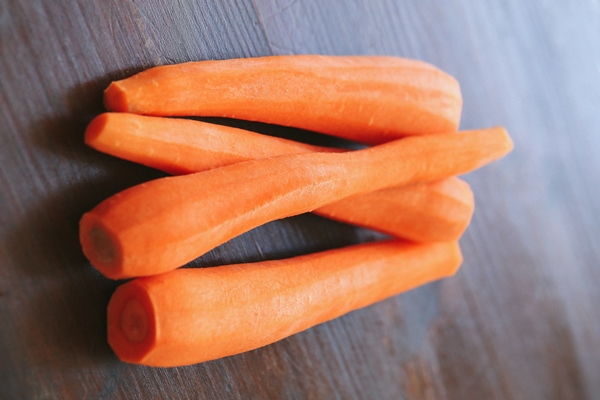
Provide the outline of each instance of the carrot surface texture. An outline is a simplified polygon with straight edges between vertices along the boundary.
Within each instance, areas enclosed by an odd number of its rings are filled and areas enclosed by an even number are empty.
[[[83,251],[93,265],[107,277],[117,279],[158,274],[180,267],[219,245],[251,229],[270,221],[310,211],[350,196],[397,185],[433,181],[468,172],[505,155],[512,149],[512,142],[503,128],[486,129],[466,132],[409,137],[370,148],[344,153],[316,153],[287,155],[243,162],[194,174],[162,178],[135,186],[108,198],[82,217],[80,224],[80,239]]]
[[[127,113],[104,113],[95,118],[86,129],[85,142],[94,149],[173,174],[189,174],[244,161],[288,154],[318,152],[340,152],[341,149],[320,147],[252,132],[240,129],[193,120],[144,116]],[[474,209],[473,193],[467,183],[457,178],[453,177],[437,182],[389,188],[354,196],[315,210],[317,214],[342,222],[376,230],[397,237],[421,242],[457,240],[470,222]]]
[[[429,282],[453,275],[462,263],[462,257],[457,242],[445,242],[419,244],[397,241],[386,241],[352,246],[288,259],[208,268],[182,269],[150,277],[137,278],[118,287],[108,304],[108,342],[121,361],[158,367],[171,367],[193,364],[232,355],[262,347],[319,324]]]
[[[430,134],[457,130],[460,119],[462,100],[459,84],[452,76],[425,62],[395,57],[363,56],[284,55],[253,58],[192,62],[154,67],[122,80],[111,83],[104,93],[104,102],[107,110],[161,116],[216,116],[249,120],[301,128],[370,144],[386,142],[408,135]]]

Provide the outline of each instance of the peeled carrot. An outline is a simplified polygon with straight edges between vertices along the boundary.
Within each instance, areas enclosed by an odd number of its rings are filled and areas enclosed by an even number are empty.
[[[340,149],[320,147],[289,140],[254,133],[240,129],[187,119],[154,117],[127,113],[105,113],[98,116],[89,124],[85,134],[85,142],[97,150],[174,174],[188,174],[244,161],[280,155],[321,151],[340,152]],[[343,222],[375,230],[401,238],[423,242],[457,240],[468,226],[474,210],[473,194],[468,184],[457,178],[448,178],[444,181],[383,189],[351,197],[315,210],[317,214]]]
[[[458,133],[409,137],[367,149],[343,153],[316,153],[287,155],[243,162],[194,174],[158,179],[128,189],[109,198],[84,215],[80,222],[80,239],[84,253],[95,267],[109,278],[117,279],[157,274],[177,268],[236,236],[269,221],[310,211],[350,196],[396,185],[432,181],[468,172],[503,156],[512,149],[512,142],[503,128],[460,132]]]
[[[159,367],[171,367],[193,364],[228,356],[262,347],[324,322],[435,280],[453,275],[463,261],[457,242],[443,242],[428,244],[415,244],[395,241],[359,245],[282,260],[195,269],[182,269],[151,277],[139,278],[118,287],[108,304],[108,342],[121,361]]]
[[[357,56],[286,55],[253,58],[192,62],[152,68],[122,80],[111,83],[104,93],[104,102],[107,110],[161,116],[214,116],[236,118],[302,128],[370,144],[382,143],[408,135],[430,134],[457,130],[461,114],[462,100],[459,84],[452,76],[425,62],[395,57]]]
[[[86,128],[85,143],[95,149],[121,158],[174,174],[187,174],[220,167],[239,162],[287,154],[318,152],[341,152],[341,149],[321,147],[226,126],[188,119],[145,116],[129,113],[103,113],[94,118]]]
[[[456,177],[451,177],[439,181],[405,186],[387,188],[369,193],[352,196],[316,209],[313,213],[338,221],[376,230],[397,237],[419,242],[426,242],[456,240],[463,234],[471,220],[475,206],[473,193],[468,183]]]

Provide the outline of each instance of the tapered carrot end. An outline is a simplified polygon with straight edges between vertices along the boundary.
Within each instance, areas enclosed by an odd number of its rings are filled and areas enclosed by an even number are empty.
[[[469,130],[459,132],[457,139],[464,139],[463,144],[468,151],[464,153],[466,162],[470,157],[472,163],[463,173],[469,172],[502,158],[512,151],[514,147],[514,143],[505,128],[501,127],[493,127],[493,128]]]
[[[139,280],[129,282],[117,288],[110,300],[107,310],[107,331],[109,344],[120,360],[131,363],[142,363],[156,342],[156,322],[154,308],[147,292]]]
[[[464,233],[468,227],[474,214],[475,204],[474,194],[468,183],[456,177],[452,177],[447,179],[431,183],[428,186],[432,193],[430,204],[438,201],[440,206],[438,214],[432,214],[438,219],[437,228],[432,232],[430,237],[425,237],[420,240],[424,242],[437,241],[458,240]],[[434,232],[437,236],[433,236]]]
[[[98,140],[100,136],[105,130],[107,124],[109,123],[110,113],[103,113],[94,118],[88,125],[85,132],[84,137],[84,143],[93,148],[96,148],[95,144]]]
[[[460,247],[459,243],[456,241],[450,244],[452,248],[450,252],[449,260],[452,260],[448,263],[449,267],[446,276],[449,277],[455,275],[458,271],[464,260]]]
[[[500,143],[501,141],[501,146],[499,146],[499,150],[503,152],[506,154],[510,153],[514,148],[514,143],[512,139],[507,131],[504,127],[497,127],[493,128],[497,133]]]
[[[514,143],[507,131],[504,127],[495,127],[490,129],[489,128],[490,136],[489,134],[490,140],[487,141],[487,145],[490,150],[490,161],[497,160],[502,158],[511,152],[514,148]]]
[[[80,242],[85,255],[94,267],[107,277],[113,279],[122,279],[120,267],[122,257],[120,247],[116,238],[92,213],[85,213],[80,222]]]
[[[119,81],[114,81],[116,82],[112,82],[104,92],[104,105],[106,109],[110,111],[123,112],[129,112],[129,107],[126,93]]]

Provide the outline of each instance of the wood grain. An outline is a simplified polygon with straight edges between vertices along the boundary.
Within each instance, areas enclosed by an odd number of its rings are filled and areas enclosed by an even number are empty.
[[[214,399],[595,399],[600,391],[600,268],[600,23],[600,7],[595,0],[560,2],[392,0],[333,2],[310,0],[145,1],[81,1],[6,0],[0,3],[0,281],[0,399]],[[388,54],[422,59],[434,63],[459,78],[465,99],[462,129],[506,125],[517,147],[509,157],[466,177],[475,191],[477,206],[474,221],[461,242],[466,260],[458,276],[396,297],[253,352],[184,368],[154,369],[119,363],[105,342],[105,306],[117,283],[104,279],[88,265],[77,243],[77,222],[83,212],[122,188],[160,176],[158,172],[94,152],[83,145],[82,136],[86,123],[102,110],[101,93],[109,82],[152,66],[186,61],[297,53],[348,54]],[[192,263],[200,266],[283,257],[369,240],[377,234],[307,214],[262,226],[218,248]],[[250,124],[256,130],[297,138],[303,131]],[[323,144],[329,139],[310,134],[310,140]]]

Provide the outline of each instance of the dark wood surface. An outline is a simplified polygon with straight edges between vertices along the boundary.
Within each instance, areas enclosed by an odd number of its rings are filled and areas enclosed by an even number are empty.
[[[594,0],[561,1],[377,0],[352,1],[282,0],[173,1],[71,0],[56,2],[36,0],[3,0],[0,9],[0,399],[578,399],[600,399],[600,31],[600,4]],[[155,65],[187,61],[295,53],[350,54],[388,54],[427,60],[458,77],[464,94],[463,129],[505,125],[514,138],[516,150],[503,160],[465,177],[472,185],[478,205],[472,224],[461,241],[465,262],[456,277],[406,293],[256,351],[190,367],[154,369],[120,363],[105,342],[105,307],[117,283],[104,279],[85,261],[77,240],[77,222],[84,211],[121,189],[162,175],[155,171],[91,151],[83,145],[82,134],[89,119],[102,111],[101,93],[110,81]],[[283,257],[367,240],[375,234],[307,214],[262,226],[210,252],[193,264],[200,266]],[[298,131],[256,126],[292,138]]]

